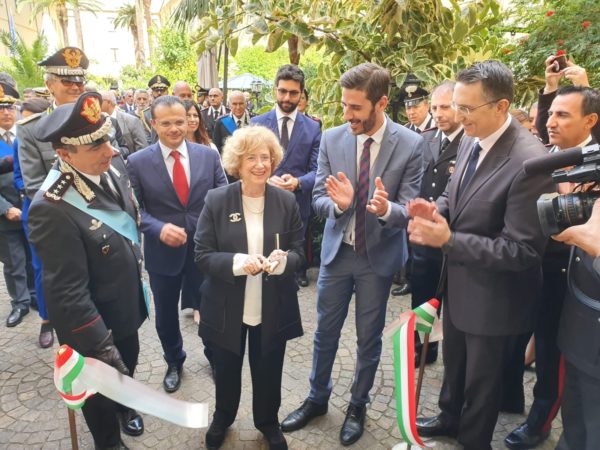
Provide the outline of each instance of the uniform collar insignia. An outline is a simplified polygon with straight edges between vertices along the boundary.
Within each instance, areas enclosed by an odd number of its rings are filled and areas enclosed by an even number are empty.
[[[93,191],[88,184],[80,174],[69,164],[63,160],[59,158],[60,164],[59,169],[61,173],[66,174],[71,174],[73,177],[73,185],[76,191],[85,199],[87,203],[91,203],[96,197],[95,193]]]

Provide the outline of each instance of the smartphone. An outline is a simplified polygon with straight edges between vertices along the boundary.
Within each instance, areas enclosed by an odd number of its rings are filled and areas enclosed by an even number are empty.
[[[566,54],[562,54],[562,55],[556,57],[553,62],[553,70],[558,73],[567,67],[567,59]]]

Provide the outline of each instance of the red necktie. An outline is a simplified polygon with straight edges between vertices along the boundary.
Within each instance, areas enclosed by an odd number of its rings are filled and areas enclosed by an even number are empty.
[[[364,144],[359,164],[359,175],[356,194],[357,200],[355,210],[355,251],[359,256],[363,256],[367,254],[366,237],[366,207],[368,202],[370,169],[370,147],[374,140],[368,137]]]
[[[173,185],[181,202],[185,207],[187,204],[188,197],[189,191],[189,187],[185,171],[180,159],[180,153],[177,151],[172,151],[171,155],[175,160],[173,168]]]

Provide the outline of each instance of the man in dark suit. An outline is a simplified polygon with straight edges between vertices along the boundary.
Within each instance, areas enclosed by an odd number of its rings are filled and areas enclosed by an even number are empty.
[[[275,86],[277,103],[273,110],[252,119],[251,123],[265,126],[271,129],[279,138],[284,151],[284,158],[274,172],[269,182],[275,186],[294,193],[299,205],[305,232],[307,227],[311,208],[311,196],[315,180],[321,133],[319,124],[298,111],[297,107],[304,89],[304,74],[301,69],[294,65],[284,65],[278,70],[275,80]],[[305,267],[298,272],[298,281],[301,286],[309,286]]]
[[[439,401],[441,413],[434,418],[417,418],[417,430],[423,436],[447,435],[456,437],[466,450],[482,450],[489,449],[502,398],[503,383],[502,370],[514,349],[518,336],[533,329],[539,305],[541,281],[541,261],[546,241],[541,231],[537,215],[536,200],[542,193],[551,191],[553,187],[549,175],[527,176],[521,167],[526,159],[545,154],[543,145],[507,113],[513,98],[513,78],[509,69],[498,61],[483,61],[458,73],[452,104],[465,135],[459,146],[456,168],[444,194],[434,203],[419,198],[409,204],[409,213],[413,218],[408,228],[411,243],[441,248],[447,259],[447,297],[444,309],[444,357],[445,373]]]
[[[570,249],[564,244],[550,240],[543,258],[543,304],[534,329],[536,364],[536,383],[533,390],[534,399],[526,421],[510,433],[505,440],[507,447],[517,450],[536,447],[550,435],[552,422],[559,410],[564,376],[564,366],[561,362],[561,355],[557,343],[557,338],[560,318],[567,287],[567,272]],[[565,86],[557,90],[549,110],[549,116],[546,126],[549,137],[549,144],[553,145],[551,153],[574,147],[581,147],[597,143],[592,134],[600,113],[600,96],[598,92],[588,87]],[[572,191],[569,183],[559,186],[559,191],[564,194]],[[524,348],[516,356],[522,365]],[[518,381],[522,383],[522,367]]]
[[[138,213],[122,159],[116,156],[107,136],[111,128],[109,119],[100,113],[101,96],[96,93],[84,93],[76,102],[57,107],[52,114],[41,119],[35,137],[42,142],[51,142],[59,156],[33,201],[29,211],[29,237],[43,263],[43,283],[49,315],[61,344],[67,344],[82,355],[98,359],[114,367],[124,374],[133,375],[137,363],[139,350],[138,329],[148,315],[149,300],[144,295],[138,225]],[[128,409],[97,393],[85,402],[83,413],[97,449],[126,449],[120,438],[119,419],[124,433],[138,436],[144,431],[142,419],[134,410]]]
[[[218,88],[211,88],[208,94],[209,107],[201,111],[203,122],[208,134],[211,139],[214,139],[214,132],[216,120],[220,117],[229,113],[230,111],[223,102],[223,92]]]
[[[151,107],[152,124],[158,135],[157,143],[130,156],[127,169],[142,212],[141,230],[144,234],[145,265],[149,274],[156,312],[156,327],[163,349],[168,368],[162,385],[168,393],[179,389],[186,354],[179,325],[178,304],[182,288],[191,290],[182,294],[199,298],[202,276],[194,262],[194,248],[193,237],[206,194],[212,188],[226,184],[226,178],[217,152],[205,146],[185,142],[187,127],[186,111],[182,101],[173,95],[156,98]],[[205,347],[205,355],[210,359],[210,354]]]
[[[125,91],[123,98],[124,102],[121,108],[120,109],[124,112],[130,114],[135,115],[136,106],[134,100],[134,89],[129,89]]]
[[[223,147],[227,138],[237,129],[249,125],[251,119],[254,115],[246,110],[246,102],[243,93],[240,91],[232,91],[229,95],[229,102],[230,112],[226,115],[219,117],[215,122],[213,134],[213,140],[219,152],[222,153]]]
[[[310,377],[310,392],[306,401],[282,422],[282,431],[292,431],[302,428],[313,418],[326,413],[332,389],[331,375],[340,335],[355,290],[357,341],[357,361],[349,406],[339,439],[343,445],[351,445],[362,436],[369,394],[380,360],[387,302],[393,274],[402,267],[407,258],[405,227],[409,221],[405,203],[418,194],[422,172],[422,156],[425,150],[423,138],[392,121],[384,113],[388,100],[390,77],[386,70],[374,64],[365,63],[348,70],[340,80],[346,124],[326,131],[321,140],[318,168],[314,191],[313,208],[318,216],[326,219],[322,245],[317,301],[318,321],[314,339],[313,365]]]
[[[461,124],[456,120],[454,111],[451,107],[455,82],[451,81],[446,81],[434,89],[431,96],[431,111],[438,127],[425,131],[421,134],[427,144],[424,156],[424,173],[421,186],[420,197],[434,202],[444,191],[449,179],[455,168],[457,151],[463,132]],[[436,295],[436,290],[440,276],[442,263],[442,253],[439,249],[411,244],[410,270],[411,278],[411,305],[413,309],[428,301]],[[437,360],[438,342],[430,343],[426,363],[431,363]],[[415,366],[419,367],[421,346],[419,334],[415,332]]]
[[[28,312],[31,305],[36,302],[36,295],[29,248],[21,221],[22,209],[22,202],[13,182],[14,178],[12,170],[0,175],[0,260],[3,265],[4,277],[12,308],[6,322],[7,327],[13,327],[19,324]],[[0,81],[0,158],[8,157],[12,159],[16,143],[16,102],[19,97],[18,91],[11,85]]]
[[[111,91],[102,91],[101,94],[103,99],[102,106],[102,111],[109,115],[116,125],[120,132],[119,146],[121,153],[125,158],[129,155],[147,146],[146,136],[143,125],[140,119],[117,108],[115,93]]]

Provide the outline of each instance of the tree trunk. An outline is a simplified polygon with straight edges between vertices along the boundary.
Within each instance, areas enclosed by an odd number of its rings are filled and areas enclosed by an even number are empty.
[[[138,28],[132,23],[130,26],[130,30],[133,37],[135,54],[136,64],[136,68],[141,68],[144,63],[144,53],[141,47],[141,43],[138,36]]]
[[[289,59],[291,64],[298,65],[300,61],[300,55],[298,51],[298,37],[295,35],[293,35],[289,37],[288,42],[288,51]]]
[[[61,29],[63,41],[63,47],[69,46],[68,29],[68,12],[65,5],[57,5],[56,15]]]
[[[85,52],[83,35],[81,23],[81,17],[79,8],[77,4],[74,4],[73,7],[74,17],[77,37],[78,43],[79,48],[84,52]]]
[[[144,16],[146,24],[148,43],[149,56],[151,57],[153,53],[153,37],[151,31],[153,25],[151,15],[151,0],[143,0],[143,6]]]
[[[143,0],[136,0],[135,4],[136,10],[135,25],[135,30],[137,42],[136,51],[136,62],[140,68],[145,63],[144,34],[143,33],[143,8],[141,2]],[[133,33],[133,27],[132,30]]]

